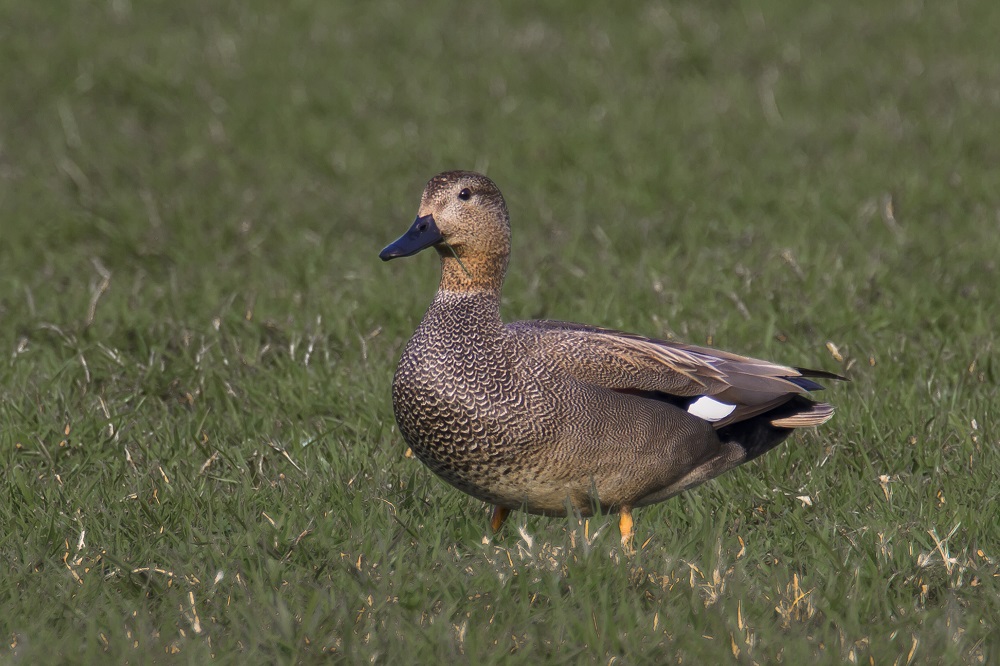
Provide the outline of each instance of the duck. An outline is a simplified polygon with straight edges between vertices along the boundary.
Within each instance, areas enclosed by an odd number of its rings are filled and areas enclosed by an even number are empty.
[[[392,383],[392,406],[400,434],[417,459],[451,486],[493,507],[489,526],[496,534],[513,510],[546,516],[617,514],[622,546],[630,549],[635,534],[632,510],[669,499],[770,451],[797,429],[821,425],[833,417],[834,406],[811,399],[810,393],[824,388],[816,379],[845,379],[835,373],[792,367],[704,347],[652,338],[596,326],[549,320],[502,322],[501,293],[511,254],[511,226],[505,198],[489,177],[472,171],[447,171],[431,178],[422,194],[416,219],[403,235],[380,252],[382,261],[408,257],[432,247],[440,259],[441,275],[437,293],[402,352]]]

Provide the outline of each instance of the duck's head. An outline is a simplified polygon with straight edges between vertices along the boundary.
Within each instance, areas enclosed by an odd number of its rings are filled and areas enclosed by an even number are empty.
[[[452,171],[438,174],[428,182],[422,196],[416,220],[405,234],[381,251],[379,257],[385,261],[396,258],[410,256],[428,247],[434,247],[441,257],[447,274],[453,261],[468,280],[477,282],[490,277],[502,280],[510,250],[510,235],[509,216],[502,194],[493,181],[481,174],[465,171]]]

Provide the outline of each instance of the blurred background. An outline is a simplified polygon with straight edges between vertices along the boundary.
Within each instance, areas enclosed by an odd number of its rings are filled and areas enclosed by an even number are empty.
[[[517,286],[507,292],[516,315],[600,316],[648,328],[646,307],[617,308],[611,301],[653,286],[701,293],[697,309],[716,322],[734,304],[724,296],[767,266],[743,266],[751,277],[734,274],[746,253],[791,250],[800,267],[814,265],[827,276],[849,269],[860,279],[848,289],[882,287],[901,269],[936,270],[947,301],[963,289],[975,289],[995,266],[966,267],[975,248],[993,242],[997,221],[995,112],[1000,101],[1000,64],[991,55],[998,12],[990,4],[891,2],[804,7],[785,2],[585,4],[510,3],[498,8],[381,2],[358,7],[344,3],[135,3],[119,0],[103,3],[5,3],[1,53],[7,65],[0,113],[5,293],[32,286],[80,290],[94,274],[93,258],[118,275],[110,299],[138,290],[147,310],[184,317],[186,301],[224,299],[228,283],[254,287],[261,304],[314,294],[358,290],[357,279],[386,285],[417,280],[420,289],[383,294],[389,308],[401,307],[392,294],[426,300],[433,270],[373,264],[376,251],[407,226],[425,181],[441,169],[485,170],[507,195],[514,222]],[[604,283],[596,304],[586,281]],[[40,298],[35,313],[58,319]],[[765,253],[787,274],[788,262]],[[174,302],[159,292],[172,284]],[[839,293],[842,305],[858,294]],[[19,295],[7,307],[24,307]]]

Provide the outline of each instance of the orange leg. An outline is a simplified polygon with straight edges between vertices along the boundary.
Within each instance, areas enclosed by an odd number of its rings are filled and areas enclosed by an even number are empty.
[[[493,533],[497,533],[503,526],[510,512],[509,508],[497,505],[493,507],[490,524]]]
[[[623,550],[630,554],[635,552],[633,544],[634,537],[633,520],[631,513],[631,507],[627,506],[621,506],[620,511],[619,526]]]

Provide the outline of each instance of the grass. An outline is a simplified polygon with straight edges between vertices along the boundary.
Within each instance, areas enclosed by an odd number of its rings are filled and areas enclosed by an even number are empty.
[[[336,3],[34,3],[10,0],[0,5],[0,295],[4,363],[0,364],[0,552],[7,572],[0,581],[0,661],[138,663],[153,661],[291,663],[325,658],[388,663],[478,662],[707,663],[995,663],[1000,656],[1000,561],[997,323],[1000,204],[1000,65],[993,55],[1000,14],[994,2],[789,3],[545,4],[373,3],[362,9]],[[409,226],[425,179],[449,167],[486,170],[505,191],[514,220],[514,256],[504,300],[507,318],[555,317],[670,337],[851,375],[824,395],[839,408],[836,418],[744,468],[636,516],[642,550],[630,561],[619,556],[613,519],[514,517],[504,534],[487,539],[484,507],[439,482],[405,452],[392,418],[388,387],[398,353],[433,294],[438,269],[429,255],[383,266],[376,252]]]

